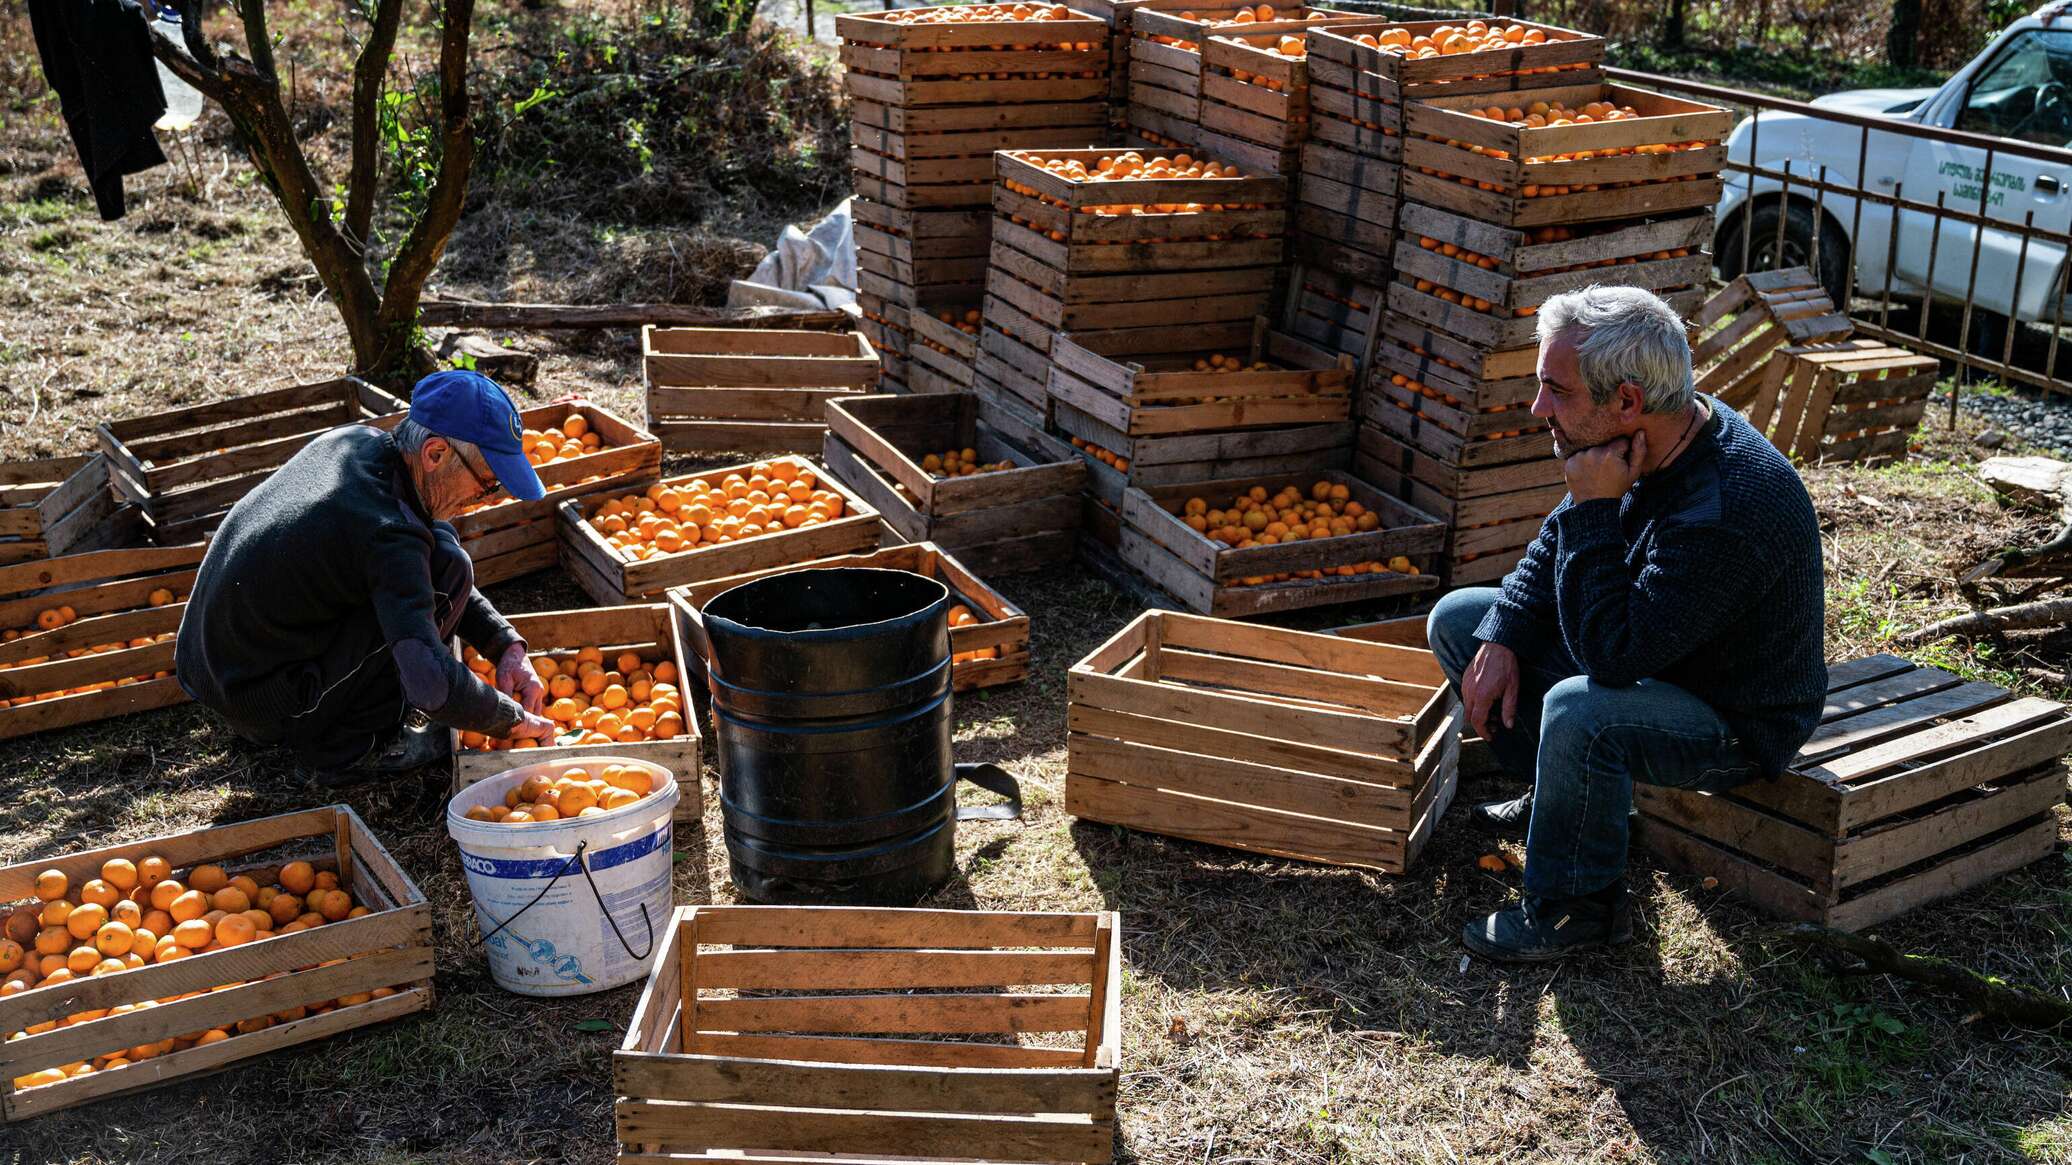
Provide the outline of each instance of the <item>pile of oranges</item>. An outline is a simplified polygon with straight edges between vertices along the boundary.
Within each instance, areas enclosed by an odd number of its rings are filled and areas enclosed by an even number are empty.
[[[982,314],[979,309],[969,309],[960,314],[950,310],[939,311],[937,318],[943,323],[949,325],[966,334],[974,336],[978,335]]]
[[[783,460],[754,463],[747,475],[735,471],[716,479],[710,475],[650,486],[645,493],[607,498],[593,506],[587,521],[625,560],[638,561],[820,524],[843,516],[845,502],[840,493],[819,487],[815,471]]]
[[[986,463],[979,462],[977,452],[973,447],[960,450],[950,449],[939,454],[930,453],[923,456],[919,464],[922,469],[938,480],[952,477],[967,476],[1014,469],[1017,465],[1010,459]]]
[[[1019,155],[1022,161],[1075,184],[1115,181],[1235,179],[1244,177],[1235,166],[1185,154],[1145,156],[1133,150],[1099,158],[1093,166],[1074,158],[1046,158],[1033,153]],[[1077,213],[1106,217],[1209,213],[1233,210],[1266,209],[1262,203],[1148,202],[1142,203],[1090,204],[1077,207]],[[1070,210],[1067,202],[1053,197],[1025,183],[1003,178],[1002,183],[1009,191]],[[1064,241],[1062,232],[1049,232],[1054,241]],[[1212,234],[1204,237],[1215,241],[1226,236]]]
[[[998,647],[985,647],[952,654],[952,664],[998,659]],[[948,623],[951,628],[974,626],[981,622],[966,606],[959,604],[951,607],[948,613]]]
[[[1278,37],[1264,36],[1249,39],[1229,36],[1219,36],[1212,39],[1233,43],[1245,44],[1263,51],[1272,56],[1290,60],[1306,60],[1306,41],[1300,35],[1282,35]],[[1254,84],[1271,91],[1279,92],[1286,90],[1286,84],[1279,78],[1243,70],[1232,69],[1232,78],[1241,83]],[[1302,111],[1296,110],[1297,121],[1303,117]]]
[[[887,11],[872,17],[887,24],[913,27],[1065,21],[1076,17],[1064,6],[1018,3],[958,5]],[[1090,41],[1059,41],[1038,43],[946,45],[899,45],[904,52],[1002,52],[1026,50],[1093,52],[1098,43]],[[1067,78],[1093,78],[1101,75],[1098,69],[1067,71],[1015,72],[1005,71],[930,76],[930,80],[974,81]],[[865,38],[857,43],[883,45]]]
[[[1691,253],[1689,248],[1673,248],[1637,255],[1601,259],[1588,262],[1540,269],[1520,274],[1532,277],[1553,275],[1576,271],[1682,258]],[[1494,270],[1502,266],[1498,260],[1428,236],[1419,236],[1418,241],[1420,248],[1487,270]],[[1413,283],[1416,289],[1479,312],[1500,314],[1500,309],[1488,300],[1452,290],[1427,279],[1419,278]],[[1511,310],[1514,317],[1524,318],[1536,314],[1538,306],[1522,306]],[[1535,234],[1534,242],[1558,241],[1562,238],[1573,238],[1573,232],[1559,227],[1563,235],[1542,238]]]
[[[0,997],[80,979],[101,977],[316,928],[371,913],[340,886],[337,875],[302,861],[234,877],[217,864],[196,864],[181,881],[163,857],[147,856],[139,860],[109,859],[97,877],[74,888],[61,870],[45,870],[35,878],[35,903],[16,906],[6,919],[0,945]],[[32,1088],[103,1070],[118,1068],[395,993],[394,988],[379,989],[153,1041],[14,1079],[15,1088]],[[7,1035],[12,1040],[205,995],[205,990],[158,999],[84,1010]],[[221,984],[215,991],[244,985],[239,981]],[[344,964],[343,957],[319,965]]]
[[[610,448],[581,413],[572,413],[558,427],[536,430],[522,429],[521,447],[527,460],[535,469],[558,463],[568,462]],[[478,502],[464,508],[461,513],[472,513],[514,503],[518,500],[507,492],[491,500]],[[587,484],[602,480],[603,474],[593,474],[571,484]]]
[[[571,767],[552,777],[537,773],[511,785],[500,805],[471,807],[465,814],[468,819],[515,826],[585,816],[595,816],[637,803],[655,790],[649,772],[636,766],[605,764],[593,778],[585,767]]]
[[[1441,25],[1427,34],[1419,34],[1405,28],[1389,28],[1377,33],[1362,32],[1354,38],[1361,45],[1411,60],[1511,49],[1548,43],[1548,36],[1544,30],[1515,25],[1491,25],[1481,20],[1472,20],[1461,26]],[[1514,70],[1518,74],[1556,73],[1565,69],[1588,68],[1586,64],[1563,66],[1540,66]]]
[[[594,646],[557,654],[534,653],[528,658],[546,686],[548,701],[542,714],[562,727],[553,746],[596,745],[675,739],[685,733],[684,700],[678,688],[679,671],[669,659],[650,663],[635,651],[622,652],[608,665],[602,650]],[[460,732],[459,743],[463,749],[485,751],[546,747],[537,739],[498,740],[472,732]],[[488,682],[494,674],[494,663],[467,646],[462,653],[468,667]]]
[[[68,648],[63,651],[24,657],[10,662],[0,662],[0,671],[49,663],[56,659],[73,659],[144,647],[173,640],[177,632],[167,631],[153,635]],[[24,695],[0,700],[0,706],[10,707],[111,689],[171,677],[170,669],[155,672],[98,681],[65,689]],[[78,620],[78,611],[68,603],[40,610],[33,627],[10,628],[0,632],[0,642],[12,642],[62,628]],[[161,587],[151,591],[146,599],[149,607],[165,607],[181,600],[171,588]]]
[[[917,26],[1066,20],[1074,18],[1066,6],[1016,3],[956,5],[886,11],[873,17],[889,24]]]
[[[1076,436],[1072,436],[1069,440],[1073,447],[1118,471],[1127,473],[1131,467],[1129,459],[1113,453],[1105,448]]]
[[[1380,529],[1380,517],[1352,498],[1348,486],[1321,478],[1306,492],[1290,484],[1271,496],[1265,486],[1255,486],[1235,496],[1226,508],[1212,508],[1203,496],[1187,497],[1178,513],[1183,522],[1206,539],[1236,549],[1345,536]],[[1398,556],[1385,562],[1377,560],[1312,570],[1246,577],[1238,585],[1255,586],[1301,578],[1351,577],[1371,573],[1419,573],[1407,557]]]
[[[1319,22],[1326,19],[1324,12],[1310,12],[1300,17],[1282,16],[1270,3],[1254,6],[1244,6],[1228,20],[1206,21],[1206,28],[1222,28],[1281,20],[1300,20],[1306,22]],[[1199,42],[1163,35],[1153,35],[1148,39],[1192,52],[1199,52]],[[1190,10],[1178,14],[1179,20],[1200,22],[1201,18]],[[1289,37],[1282,40],[1294,40],[1298,46],[1302,43],[1299,37]]]

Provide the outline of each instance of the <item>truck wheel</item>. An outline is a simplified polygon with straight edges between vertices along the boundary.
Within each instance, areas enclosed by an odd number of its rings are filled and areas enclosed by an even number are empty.
[[[1850,266],[1849,243],[1841,230],[1823,218],[1817,221],[1813,207],[1795,200],[1787,206],[1773,199],[1757,207],[1752,215],[1738,214],[1726,224],[1719,235],[1715,261],[1725,280],[1742,275],[1743,230],[1753,227],[1748,242],[1748,270],[1761,271],[1794,267],[1809,267],[1816,228],[1820,233],[1819,252],[1820,270],[1815,274],[1831,300],[1842,307]],[[1782,262],[1778,262],[1778,237],[1780,216],[1782,220]]]

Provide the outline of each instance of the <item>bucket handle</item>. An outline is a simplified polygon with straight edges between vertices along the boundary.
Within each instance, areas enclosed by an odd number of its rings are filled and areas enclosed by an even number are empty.
[[[956,776],[959,780],[968,781],[981,788],[1007,798],[1009,803],[978,806],[959,806],[956,811],[956,820],[1017,820],[1021,818],[1022,802],[1018,780],[999,766],[989,762],[979,763],[959,763],[954,766]]]
[[[645,961],[655,949],[654,930],[646,902],[639,903],[643,921],[647,928],[647,952],[636,954],[605,903],[584,858],[589,843],[587,839],[579,841],[575,852],[533,900],[499,923],[481,938],[485,944],[541,901],[572,867],[581,869],[601,912],[607,920],[627,954],[637,961]],[[1017,813],[1020,806],[1017,793],[1016,805]]]

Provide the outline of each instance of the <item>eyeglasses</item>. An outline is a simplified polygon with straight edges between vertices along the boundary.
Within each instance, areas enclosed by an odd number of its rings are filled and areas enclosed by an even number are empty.
[[[452,447],[461,464],[474,479],[478,488],[479,499],[488,499],[500,494],[504,488],[492,469],[485,465],[478,469],[467,453],[463,452],[461,446],[456,445]]]

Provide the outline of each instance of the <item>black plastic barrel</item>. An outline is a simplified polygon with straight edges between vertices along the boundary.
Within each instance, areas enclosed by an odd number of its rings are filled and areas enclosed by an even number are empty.
[[[765,903],[911,904],[953,873],[956,769],[952,760],[952,693],[947,590],[939,581],[909,572],[861,567],[793,571],[734,587],[705,603],[700,620],[716,729],[724,828],[733,880],[743,897]]]

